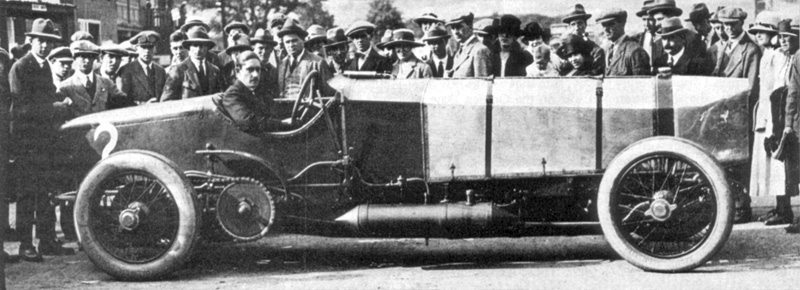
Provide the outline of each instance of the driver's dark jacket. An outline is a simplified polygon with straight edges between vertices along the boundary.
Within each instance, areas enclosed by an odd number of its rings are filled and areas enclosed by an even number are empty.
[[[268,95],[269,91],[265,85],[261,84],[253,91],[247,88],[241,81],[237,80],[223,93],[221,102],[224,108],[240,130],[247,132],[266,132],[278,129],[281,121],[271,118],[271,111],[273,108],[273,101]]]

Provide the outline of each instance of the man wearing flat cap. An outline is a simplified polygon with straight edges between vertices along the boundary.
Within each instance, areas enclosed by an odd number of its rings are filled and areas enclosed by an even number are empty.
[[[118,45],[111,43],[113,44],[107,44],[100,47],[101,59],[100,58],[101,64],[97,71],[101,76],[108,78],[115,83],[118,76],[118,71],[121,66],[122,58],[127,55],[126,51]]]
[[[296,23],[292,21],[285,24],[282,29],[278,32],[278,36],[282,41],[288,55],[282,61],[279,67],[279,94],[281,98],[286,98],[295,99],[299,97],[301,87],[307,76],[313,71],[318,71],[316,82],[322,95],[329,96],[335,94],[335,91],[329,86],[327,82],[331,77],[330,71],[325,60],[318,56],[306,51],[304,45],[304,40],[309,34]]]
[[[604,11],[597,17],[596,22],[602,25],[604,34],[609,41],[605,48],[606,62],[605,76],[623,76],[646,75],[650,75],[650,60],[645,50],[633,39],[625,35],[625,27],[627,20],[627,12],[618,8],[614,8]]]
[[[486,77],[493,74],[494,70],[493,62],[494,60],[491,49],[482,44],[476,37],[473,32],[473,25],[474,15],[471,13],[458,17],[447,22],[446,25],[458,43],[459,47],[454,58],[453,69],[447,72],[447,77],[454,78],[461,78]]]
[[[665,53],[655,60],[654,65],[656,69],[661,68],[670,68],[672,75],[684,75],[707,76],[713,71],[714,65],[704,46],[694,46],[688,37],[691,37],[688,30],[683,27],[681,19],[677,17],[673,17],[663,20],[661,29],[658,35]]]
[[[43,255],[64,255],[75,254],[72,250],[61,246],[56,239],[55,228],[55,212],[49,203],[48,193],[59,191],[57,178],[42,178],[40,170],[53,168],[55,160],[62,158],[51,146],[58,143],[59,134],[56,128],[58,123],[66,119],[69,111],[68,107],[56,93],[50,66],[46,58],[55,43],[61,40],[61,36],[56,33],[52,20],[39,18],[33,21],[31,31],[24,34],[30,37],[31,51],[12,66],[9,75],[10,97],[11,103],[9,107],[13,109],[10,113],[13,130],[9,139],[9,153],[14,161],[14,166],[9,172],[9,180],[14,186],[9,186],[11,192],[17,193],[17,230],[20,236],[19,254],[23,260],[41,262]],[[39,240],[38,251],[33,245],[33,233],[34,215],[36,222],[36,235]]]
[[[452,54],[447,51],[447,43],[450,38],[450,34],[442,28],[437,28],[426,32],[422,40],[429,48],[429,54],[426,61],[428,63],[432,70],[433,77],[440,78],[447,76],[447,71],[451,70],[453,65],[454,57]]]
[[[605,53],[601,47],[586,37],[587,20],[591,18],[592,14],[586,13],[584,6],[580,4],[571,5],[569,12],[562,20],[562,22],[568,25],[569,34],[577,35],[583,38],[586,43],[591,47],[590,57],[592,58],[592,66],[589,70],[590,75],[603,75],[605,72]],[[560,71],[568,71],[572,70],[569,62],[563,62]]]
[[[328,30],[326,34],[328,44],[324,46],[326,53],[326,60],[329,68],[332,74],[342,73],[344,66],[347,61],[347,56],[349,48],[349,42],[344,32],[344,29],[339,27],[335,27]]]
[[[188,39],[183,42],[184,47],[188,48],[189,58],[178,65],[171,68],[167,74],[167,78],[160,99],[162,102],[166,101],[186,99],[222,92],[226,89],[225,79],[219,68],[205,59],[209,50],[216,44],[210,40],[208,35],[203,29],[193,28],[187,34]]]
[[[729,37],[729,40],[724,48],[718,51],[716,66],[714,72],[714,76],[737,78],[747,78],[750,82],[752,88],[758,75],[759,62],[761,57],[761,51],[757,44],[751,40],[749,36],[744,32],[743,25],[744,21],[747,17],[747,13],[740,8],[734,7],[728,7],[718,12],[718,19],[723,25],[726,33]]]
[[[392,68],[392,64],[390,59],[379,54],[373,46],[371,41],[375,28],[374,24],[364,21],[356,21],[346,30],[345,34],[352,42],[356,50],[355,57],[346,62],[344,68],[345,71],[371,71],[381,73],[391,72]]]
[[[51,69],[53,76],[53,82],[56,87],[59,83],[65,80],[70,77],[73,73],[72,67],[73,61],[73,57],[69,47],[60,47],[53,49],[47,57],[47,59],[50,63]]]
[[[123,92],[119,90],[111,80],[93,71],[94,64],[100,55],[100,48],[85,39],[71,43],[70,48],[74,58],[75,74],[58,85],[58,93],[69,99],[68,104],[73,117],[76,117],[105,110],[123,107],[130,105],[134,105]]]
[[[136,60],[125,65],[120,68],[116,82],[118,88],[124,92],[131,100],[137,104],[144,104],[153,102],[157,102],[163,91],[164,85],[166,81],[166,71],[159,65],[153,62],[153,58],[155,51],[155,45],[160,39],[160,35],[153,31],[142,31],[131,39],[131,44],[135,46],[138,56]]]

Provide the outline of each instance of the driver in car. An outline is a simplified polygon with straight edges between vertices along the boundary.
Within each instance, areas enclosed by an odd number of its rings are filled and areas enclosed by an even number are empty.
[[[268,88],[266,83],[260,81],[262,72],[261,61],[257,55],[251,51],[244,51],[238,55],[235,70],[236,81],[228,88],[222,96],[221,104],[233,120],[240,130],[250,133],[268,132],[291,127],[291,123],[290,119],[281,120],[272,118],[271,114],[272,106],[272,99],[268,97]]]

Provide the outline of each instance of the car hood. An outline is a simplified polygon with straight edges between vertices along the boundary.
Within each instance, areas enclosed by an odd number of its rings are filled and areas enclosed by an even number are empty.
[[[96,126],[102,123],[110,123],[115,125],[140,123],[163,120],[204,113],[213,112],[215,106],[211,99],[213,95],[200,97],[177,101],[172,101],[161,103],[156,103],[138,106],[105,111],[82,116],[71,120],[61,126],[61,130],[66,130],[78,128],[84,128]]]

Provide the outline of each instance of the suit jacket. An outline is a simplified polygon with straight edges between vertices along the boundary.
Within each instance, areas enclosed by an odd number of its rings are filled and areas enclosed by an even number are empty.
[[[374,47],[369,50],[369,53],[360,69],[358,66],[358,57],[347,60],[344,65],[344,71],[372,71],[381,73],[388,72],[392,71],[392,61],[388,58],[381,55],[376,51]]]
[[[433,56],[433,51],[422,60],[430,66],[433,76],[433,77],[438,78],[446,77],[446,72],[452,69],[454,60],[454,56],[446,52],[445,61],[443,61],[443,70],[441,71],[438,70],[438,64]]]
[[[681,58],[671,65],[672,74],[677,75],[683,75],[710,76],[714,69],[714,65],[704,46],[698,46],[687,43]],[[654,67],[656,68],[669,66],[669,57],[666,53],[654,61]]]
[[[650,60],[646,51],[633,39],[624,34],[614,45],[613,50],[605,70],[605,76],[619,76],[648,75],[651,73],[650,66]],[[607,56],[608,56],[610,45],[604,48]]]
[[[787,85],[788,93],[787,91],[785,114],[786,112],[785,121],[785,127],[792,127],[796,134],[800,135],[800,114],[798,114],[800,103],[800,50],[794,54],[787,76]]]
[[[758,75],[759,65],[760,59],[762,54],[760,49],[756,43],[751,40],[747,34],[745,33],[731,52],[729,57],[725,55],[725,47],[720,48],[717,54],[717,60],[713,75],[722,77],[739,78],[747,78],[752,86],[754,86]]]
[[[272,118],[273,102],[271,98],[267,97],[266,86],[261,84],[253,92],[237,79],[225,92],[222,96],[222,105],[233,120],[240,130],[251,133],[272,131],[279,126],[280,121]]]
[[[393,75],[398,79],[425,78],[432,78],[433,74],[430,67],[427,63],[420,61],[416,56],[412,55],[407,61],[398,60],[393,66],[391,73]],[[405,71],[401,76],[400,71],[401,66],[407,66],[411,64],[411,70]]]
[[[9,91],[8,82],[8,74],[10,70],[11,66],[11,58],[8,52],[1,48],[0,49],[0,105],[3,102],[2,98],[5,98],[5,94]],[[1,106],[0,106],[0,108],[6,108]]]
[[[311,72],[315,70],[319,72],[316,82],[323,95],[329,96],[335,94],[335,91],[329,86],[327,82],[331,77],[330,71],[327,66],[327,63],[320,57],[307,51],[303,51],[296,67],[292,72],[291,68],[290,57],[288,56],[283,59],[279,67],[278,80],[279,96],[282,98],[296,98],[299,93],[300,87],[305,79]]]
[[[75,74],[58,85],[58,92],[66,97],[70,98],[73,102],[69,106],[74,117],[80,116],[101,111],[135,105],[110,79],[94,72],[95,92],[94,96],[89,96],[85,86],[79,76]]]
[[[268,98],[272,100],[280,96],[279,87],[278,73],[278,69],[273,66],[268,62],[262,62],[262,74],[260,78],[261,86],[263,86]],[[236,84],[236,81],[232,82]]]
[[[524,51],[518,44],[514,43],[509,53],[509,56],[506,60],[504,75],[500,70],[503,70],[501,52],[495,53],[495,66],[494,75],[497,77],[503,76],[508,77],[523,77],[527,75],[526,69],[533,61],[532,55]]]
[[[116,81],[116,86],[132,100],[138,103],[144,103],[154,98],[157,100],[162,94],[166,80],[166,72],[162,67],[154,63],[152,64],[154,75],[154,86],[148,84],[148,77],[145,73],[144,69],[140,64],[138,60],[127,64],[119,69]]]
[[[224,79],[218,67],[207,61],[205,62],[208,85],[208,91],[203,91],[198,75],[198,70],[190,59],[188,58],[176,66],[171,68],[168,74],[163,93],[161,96],[161,101],[185,99],[217,93],[223,92],[226,88]]]
[[[449,78],[460,78],[483,77],[489,76],[495,72],[494,67],[494,58],[493,53],[489,48],[484,45],[473,35],[462,46],[460,54],[456,53],[452,69],[448,73]]]

